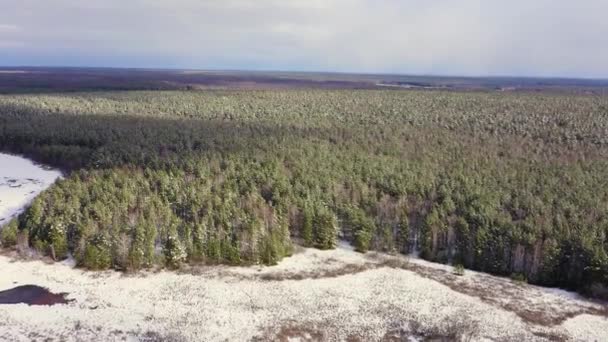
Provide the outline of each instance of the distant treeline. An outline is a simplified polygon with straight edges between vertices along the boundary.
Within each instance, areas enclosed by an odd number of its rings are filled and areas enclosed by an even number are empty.
[[[554,286],[561,286],[601,295],[608,284],[608,97],[554,95],[371,91],[291,91],[124,92],[51,95],[0,96],[0,148],[67,170],[70,174],[39,196],[29,209],[0,233],[3,245],[26,244],[60,261],[71,253],[83,268],[136,270],[158,264],[177,268],[183,263],[273,264],[292,252],[292,241],[319,248],[334,248],[338,239],[347,239],[360,251],[375,250],[405,254],[418,249],[423,258]]]
[[[379,89],[390,87],[397,88],[417,88],[451,90],[502,91],[530,91],[577,94],[608,94],[608,80],[596,79],[543,78],[523,77],[469,77],[374,74],[358,74],[311,72],[263,71],[241,71],[153,69],[31,67],[21,67],[5,68],[0,67],[0,94],[35,94],[59,92],[159,90],[242,89]]]

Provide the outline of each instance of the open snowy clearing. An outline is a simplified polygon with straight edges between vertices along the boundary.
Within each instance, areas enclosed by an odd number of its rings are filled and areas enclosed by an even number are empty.
[[[54,292],[68,292],[72,303],[54,306],[0,305],[0,336],[9,341],[49,340],[92,341],[130,340],[159,341],[332,340],[366,341],[371,340],[399,341],[411,336],[418,340],[428,337],[470,340],[567,340],[604,341],[608,339],[608,321],[604,305],[588,301],[568,292],[514,283],[509,280],[469,271],[462,277],[452,275],[450,270],[424,262],[373,254],[363,255],[343,247],[330,251],[306,249],[272,267],[197,267],[185,273],[165,272],[126,275],[115,272],[94,273],[76,269],[66,263],[46,264],[41,261],[17,261],[0,255],[0,290],[26,284],[45,286]]]
[[[62,175],[59,171],[47,169],[33,163],[27,159],[21,157],[0,153],[0,226],[4,225],[17,215],[42,191],[47,188],[57,180]]]

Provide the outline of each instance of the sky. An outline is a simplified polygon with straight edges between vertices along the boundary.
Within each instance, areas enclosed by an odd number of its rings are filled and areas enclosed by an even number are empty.
[[[202,69],[280,70],[480,76],[530,76],[608,78],[608,0],[250,0],[0,0],[0,66],[79,66]]]

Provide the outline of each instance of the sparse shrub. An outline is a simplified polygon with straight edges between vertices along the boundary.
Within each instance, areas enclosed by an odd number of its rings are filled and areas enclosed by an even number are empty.
[[[261,262],[266,265],[275,265],[278,263],[280,256],[275,245],[270,237],[267,237],[262,240],[261,245],[262,251],[261,258]]]
[[[45,242],[41,240],[34,238],[34,239],[31,244],[35,251],[40,254],[42,255],[46,255],[48,252],[49,245]]]
[[[522,273],[512,273],[510,277],[513,281],[520,283],[527,283],[527,277]]]
[[[128,264],[130,269],[136,270],[146,265],[145,248],[145,228],[140,225],[137,225],[134,230],[132,241],[128,255]]]
[[[346,223],[352,231],[354,239],[353,243],[356,251],[364,253],[370,249],[370,245],[376,229],[376,225],[372,218],[366,215],[365,211],[357,208],[348,207],[344,212]]]
[[[462,276],[465,274],[465,269],[463,265],[459,263],[456,263],[453,268],[453,272],[455,275]]]
[[[106,269],[112,266],[112,260],[109,242],[105,236],[101,234],[97,234],[89,239],[88,240],[85,247],[84,258],[82,261],[83,266],[92,269],[97,270],[101,270]]]
[[[164,244],[163,250],[163,254],[165,258],[165,265],[170,268],[179,268],[182,263],[186,260],[186,253],[178,238],[173,235],[169,235],[166,240]]]
[[[223,253],[223,260],[228,263],[234,265],[238,265],[240,262],[240,255],[238,246],[233,245],[230,241],[224,240],[223,240],[221,244],[221,248]]]
[[[132,240],[131,242],[131,237],[123,233],[114,238],[111,249],[113,253],[112,257],[113,263],[115,268],[122,270],[126,270],[132,264],[130,263]]]
[[[11,247],[17,245],[18,233],[18,224],[17,220],[12,220],[10,223],[0,229],[0,246],[5,247]]]
[[[320,206],[317,210],[314,221],[315,235],[315,247],[322,249],[330,249],[335,248],[337,241],[337,237],[338,229],[335,214],[328,208],[324,206]]]
[[[303,212],[303,216],[302,231],[301,236],[304,242],[304,245],[308,247],[313,247],[313,231],[314,233],[313,224],[313,215],[310,209],[306,207]]]
[[[153,331],[148,331],[137,339],[142,342],[186,342],[189,340],[177,332],[168,332],[160,333]]]
[[[399,251],[404,252],[409,252],[410,232],[410,225],[407,210],[404,209],[401,215],[398,225],[397,246]]]
[[[49,242],[50,253],[51,257],[55,260],[62,260],[66,258],[68,254],[68,243],[64,223],[52,223],[49,228]]]
[[[361,229],[356,231],[355,230],[354,237],[355,237],[354,242],[355,250],[359,252],[364,253],[369,250],[370,240],[371,242],[372,236],[372,232],[371,232],[366,229]]]

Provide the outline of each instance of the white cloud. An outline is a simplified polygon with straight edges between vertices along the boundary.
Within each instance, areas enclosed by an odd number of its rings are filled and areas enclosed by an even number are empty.
[[[0,24],[0,33],[10,33],[17,32],[19,29],[19,27],[15,25],[5,24]]]
[[[0,25],[0,34],[22,44],[11,48],[6,58],[0,55],[0,64],[12,63],[14,59],[45,65],[45,59],[60,62],[64,53],[66,61],[86,65],[167,66],[191,68],[251,68],[454,74],[514,74],[560,76],[608,77],[608,46],[605,42],[608,32],[608,22],[604,19],[608,10],[608,0],[587,0],[576,2],[545,0],[514,0],[509,2],[494,0],[427,1],[423,0],[206,0],[87,0],[19,0],[0,0],[0,22],[17,25]]]

